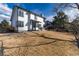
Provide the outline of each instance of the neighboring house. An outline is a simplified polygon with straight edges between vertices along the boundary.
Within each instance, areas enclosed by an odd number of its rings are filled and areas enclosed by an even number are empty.
[[[15,6],[13,9],[12,15],[11,18],[11,24],[13,28],[14,26],[14,28],[17,32],[28,31],[42,30],[43,28],[45,18],[41,15],[38,15],[32,12],[22,8],[18,6]]]

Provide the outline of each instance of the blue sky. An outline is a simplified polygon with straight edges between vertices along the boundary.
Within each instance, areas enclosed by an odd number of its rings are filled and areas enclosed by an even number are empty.
[[[57,4],[45,3],[46,4],[42,3],[27,3],[29,4],[25,3],[17,4],[13,4],[9,3],[11,4],[7,4],[9,8],[11,8],[12,9],[14,5],[18,5],[22,7],[23,8],[27,9],[34,12],[38,14],[42,14],[41,13],[45,15],[46,16],[50,16],[52,13],[53,15],[52,10],[55,6]]]
[[[53,11],[53,9],[58,5],[54,3],[17,3],[19,4],[15,3],[7,3],[3,4],[5,3],[0,3],[0,18],[6,18],[8,20],[10,20],[12,12],[12,7],[13,9],[14,5],[17,5],[21,7],[29,10],[35,13],[39,14],[43,14],[46,19],[50,21],[53,17],[55,14]],[[71,8],[73,9],[71,9],[68,8],[64,9],[64,12],[70,17],[70,21],[72,21],[72,20],[77,13],[79,13],[79,11],[76,9]],[[0,20],[1,22],[1,19]]]
[[[29,10],[37,14],[43,14],[45,18],[46,16],[46,18],[52,15],[54,15],[54,13],[52,11],[54,8],[56,4],[44,3],[17,3],[19,4],[15,3],[7,3],[3,4],[5,3],[0,3],[0,17],[4,17],[2,18],[6,17],[4,18],[10,18],[11,17],[12,9],[15,5],[17,5],[21,7]],[[6,12],[6,13],[5,14],[5,12]]]

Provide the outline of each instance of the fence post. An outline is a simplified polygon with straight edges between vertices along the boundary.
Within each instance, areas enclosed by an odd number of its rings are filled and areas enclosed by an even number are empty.
[[[3,53],[4,48],[3,47],[3,41],[0,40],[0,56],[1,56],[5,55]]]

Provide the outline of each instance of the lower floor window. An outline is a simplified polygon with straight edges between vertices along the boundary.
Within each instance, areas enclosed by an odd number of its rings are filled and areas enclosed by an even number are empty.
[[[24,27],[24,22],[22,21],[18,21],[18,27]]]
[[[40,28],[41,26],[42,25],[37,23],[37,27]]]

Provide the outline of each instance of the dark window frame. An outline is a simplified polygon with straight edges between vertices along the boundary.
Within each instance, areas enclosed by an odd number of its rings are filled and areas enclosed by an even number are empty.
[[[19,10],[18,14],[20,15],[18,16],[24,17],[24,15],[23,11]]]
[[[24,27],[24,22],[22,21],[18,21],[18,27]]]

